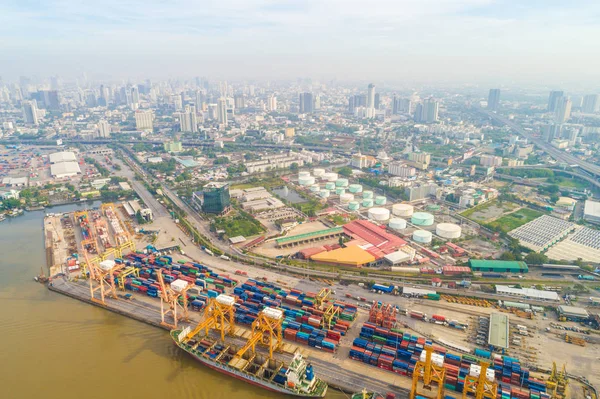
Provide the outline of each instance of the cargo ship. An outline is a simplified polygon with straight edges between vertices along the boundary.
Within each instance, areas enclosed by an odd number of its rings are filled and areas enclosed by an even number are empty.
[[[384,399],[386,398],[382,395],[378,393],[374,392],[370,392],[366,390],[363,390],[363,391],[355,393],[351,396],[351,399]]]
[[[185,339],[190,330],[187,328],[183,330],[177,329],[170,331],[171,337],[177,346],[188,353],[204,365],[224,374],[274,392],[299,397],[321,398],[326,395],[328,384],[316,377],[312,366],[297,352],[289,364],[272,360],[261,360],[258,355],[242,369],[234,367],[236,360],[243,360],[235,357],[236,351],[230,347],[215,341],[207,337],[195,339]]]

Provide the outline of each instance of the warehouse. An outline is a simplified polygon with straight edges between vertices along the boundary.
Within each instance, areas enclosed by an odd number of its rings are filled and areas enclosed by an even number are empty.
[[[600,223],[600,202],[588,200],[586,200],[584,207],[584,220],[593,223]]]
[[[550,291],[546,291],[528,288],[514,288],[509,286],[501,285],[496,285],[496,292],[501,295],[506,295],[530,299],[546,301],[559,301],[560,299],[558,293]]]
[[[492,313],[490,316],[489,330],[488,335],[488,343],[491,347],[495,348],[508,349],[509,345],[509,318],[508,314],[502,313]]]
[[[50,172],[52,177],[59,178],[63,178],[75,176],[82,173],[81,172],[80,168],[77,162],[62,162],[58,163],[50,165]]]
[[[336,249],[328,252],[322,252],[311,257],[313,261],[335,265],[343,265],[359,267],[366,266],[376,261],[376,258],[368,252],[357,246],[346,246],[348,247]]]
[[[548,250],[546,254],[550,259],[566,260],[575,261],[579,259],[586,262],[596,262],[600,257],[600,231],[584,227],[578,227],[575,232],[559,243]]]
[[[544,215],[509,232],[508,235],[519,240],[521,245],[534,251],[539,252],[546,250],[558,242],[575,229],[575,224],[567,221],[546,215]]]
[[[442,269],[442,274],[448,276],[460,275],[467,274],[471,274],[471,270],[469,267],[463,266],[443,266]]]
[[[65,162],[76,162],[77,160],[75,154],[72,152],[58,152],[50,154],[49,155],[49,160],[51,164],[55,164]]]
[[[411,255],[401,250],[399,250],[392,253],[385,255],[384,258],[390,265],[395,265],[403,263],[408,262],[411,260]]]
[[[573,321],[586,321],[589,317],[589,313],[584,309],[579,307],[560,305],[557,310],[559,317],[564,317],[568,320]]]
[[[528,273],[528,267],[526,263],[521,261],[510,261],[488,260],[480,260],[472,259],[468,261],[470,267],[473,272],[485,272],[508,273]]]

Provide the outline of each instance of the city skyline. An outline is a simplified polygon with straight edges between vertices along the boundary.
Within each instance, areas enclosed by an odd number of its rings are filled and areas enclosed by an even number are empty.
[[[560,85],[581,84],[588,80],[598,80],[600,57],[592,51],[593,39],[600,34],[600,26],[596,23],[600,5],[589,1],[569,3],[532,1],[524,5],[514,1],[461,0],[386,2],[376,9],[365,9],[356,1],[340,3],[336,1],[295,3],[256,0],[248,1],[232,0],[213,4],[182,1],[168,5],[134,1],[125,3],[112,1],[106,3],[82,5],[69,2],[49,2],[38,8],[22,2],[0,5],[0,59],[4,64],[2,75],[5,80],[15,80],[20,75],[60,75],[68,78],[87,71],[91,76],[123,78],[147,76],[164,77],[207,75],[218,77],[285,79],[299,77],[363,79],[398,81],[459,82],[530,82]]]

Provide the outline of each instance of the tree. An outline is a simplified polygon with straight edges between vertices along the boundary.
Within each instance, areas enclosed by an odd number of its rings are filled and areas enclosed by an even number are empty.
[[[539,265],[543,264],[548,263],[548,257],[544,254],[539,253],[535,252],[531,252],[525,256],[524,261],[528,264]]]
[[[296,171],[300,168],[299,167],[298,163],[294,162],[290,165],[290,170],[292,171]]]
[[[516,259],[516,258],[515,254],[511,252],[506,251],[502,253],[500,257],[501,260],[511,261],[515,261]]]
[[[338,172],[338,174],[343,176],[348,177],[352,176],[352,168],[351,168],[347,166],[343,166]]]

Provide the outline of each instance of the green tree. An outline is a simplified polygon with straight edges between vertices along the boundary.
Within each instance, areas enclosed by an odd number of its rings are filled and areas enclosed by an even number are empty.
[[[343,166],[338,172],[338,174],[343,176],[348,177],[352,176],[352,168],[348,166]]]
[[[295,162],[290,165],[290,170],[293,171],[298,171],[299,167],[298,163]]]
[[[515,255],[513,252],[506,251],[502,253],[500,257],[501,260],[511,261],[515,261],[516,260],[516,256]]]
[[[548,257],[544,254],[539,253],[535,252],[531,252],[525,256],[524,261],[528,264],[539,265],[543,264],[548,263]]]

